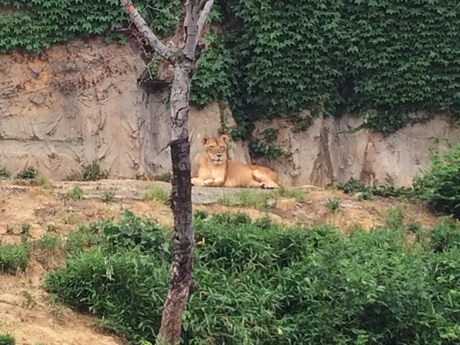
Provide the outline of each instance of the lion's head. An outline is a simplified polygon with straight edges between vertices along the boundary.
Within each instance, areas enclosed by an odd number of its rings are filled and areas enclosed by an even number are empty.
[[[227,160],[227,143],[229,139],[227,135],[224,134],[217,138],[216,138],[205,135],[202,140],[203,146],[208,158],[212,163],[216,165],[220,165]]]

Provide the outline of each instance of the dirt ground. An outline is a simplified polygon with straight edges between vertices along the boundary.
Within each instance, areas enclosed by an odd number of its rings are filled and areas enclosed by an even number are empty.
[[[152,182],[123,180],[104,180],[96,182],[55,182],[42,186],[30,186],[16,185],[12,182],[0,182],[0,243],[19,243],[22,224],[29,224],[30,239],[35,242],[27,270],[17,276],[1,274],[0,304],[0,333],[9,332],[16,338],[17,345],[87,345],[92,344],[105,345],[122,344],[121,340],[110,334],[106,334],[98,327],[95,319],[91,316],[78,314],[60,304],[53,302],[41,286],[43,278],[47,270],[58,267],[62,258],[49,256],[39,248],[38,241],[40,237],[50,232],[59,234],[63,241],[69,232],[79,224],[86,224],[101,218],[116,220],[121,209],[129,209],[137,215],[146,215],[152,217],[163,225],[172,226],[172,216],[169,206],[160,200],[145,200],[145,193]],[[404,212],[406,222],[417,221],[423,226],[430,226],[436,222],[436,218],[421,207],[406,201],[387,199],[380,199],[369,201],[357,201],[353,197],[336,190],[323,190],[310,186],[306,186],[300,189],[304,200],[300,202],[288,197],[278,197],[272,202],[270,211],[245,207],[227,207],[218,202],[224,196],[237,197],[240,191],[236,189],[210,188],[194,188],[193,193],[194,208],[216,212],[243,209],[254,219],[269,215],[275,222],[285,224],[305,223],[313,225],[328,222],[346,232],[357,228],[368,229],[382,223],[390,207],[398,207]],[[64,194],[77,185],[83,190],[83,198],[79,200],[65,200]],[[340,199],[340,206],[336,212],[332,212],[326,205],[331,198]],[[99,200],[100,196],[109,191],[114,192],[114,200],[108,204]],[[168,183],[154,182],[156,187],[168,191],[170,187]]]

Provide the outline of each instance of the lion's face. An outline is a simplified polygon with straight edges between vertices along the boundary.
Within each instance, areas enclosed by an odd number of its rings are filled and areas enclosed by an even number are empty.
[[[212,163],[216,165],[220,165],[227,160],[227,148],[228,136],[224,134],[217,138],[212,137],[204,136],[202,140],[205,151],[209,159]]]

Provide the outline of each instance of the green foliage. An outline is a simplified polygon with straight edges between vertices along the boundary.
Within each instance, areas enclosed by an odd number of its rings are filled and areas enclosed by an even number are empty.
[[[5,244],[0,247],[0,272],[10,274],[15,274],[26,269],[28,262],[28,257],[30,246],[27,240],[27,236],[21,237],[22,243],[19,245]]]
[[[108,174],[108,171],[102,170],[99,164],[95,159],[94,161],[93,161],[89,164],[83,167],[82,180],[85,181],[96,181],[98,180],[107,178]]]
[[[191,88],[190,101],[201,107],[212,101],[225,100],[229,100],[232,84],[232,59],[229,51],[225,48],[222,38],[213,34],[210,34],[204,37],[203,41],[210,45],[210,49],[203,53],[198,62],[198,67],[193,75]]]
[[[259,136],[260,138],[250,143],[249,150],[251,156],[255,158],[262,157],[268,160],[274,159],[278,160],[289,153],[275,143],[277,139],[277,129],[273,128],[267,128],[261,132]]]
[[[452,215],[456,218],[460,218],[460,145],[454,145],[451,149],[444,153],[437,152],[433,152],[430,157],[430,165],[427,171],[424,172],[423,176],[414,178],[414,186],[417,200],[425,203],[433,210],[442,214]]]
[[[356,179],[352,178],[344,184],[338,184],[338,189],[343,191],[348,194],[352,194],[360,199],[367,200],[372,200],[376,197],[396,198],[403,197],[412,197],[414,192],[412,188],[406,187],[401,187],[397,188],[392,184],[369,186],[364,185],[361,180]]]
[[[460,298],[458,294],[460,259],[457,222],[445,222],[428,231],[429,246],[406,243],[401,211],[392,209],[383,226],[369,231],[357,231],[346,237],[330,226],[321,226],[309,229],[280,228],[263,218],[253,222],[243,213],[209,215],[202,211],[194,213],[197,246],[193,277],[197,290],[191,295],[183,315],[182,344],[282,344],[378,344],[382,345],[403,344],[454,344],[460,340],[458,325]],[[105,326],[126,336],[134,344],[155,343],[154,336],[159,326],[171,260],[170,233],[146,218],[138,218],[129,212],[124,212],[119,223],[101,221],[86,230],[98,237],[98,241],[84,250],[70,251],[65,267],[49,273],[45,280],[46,289],[74,308],[97,313]],[[440,237],[443,246],[438,250]]]
[[[115,196],[115,192],[111,191],[105,191],[99,198],[100,201],[105,203],[109,203],[113,201]]]
[[[161,202],[168,206],[170,198],[170,197],[169,193],[162,188],[162,187],[151,184],[152,185],[149,185],[146,193],[145,198],[151,200],[156,200]]]
[[[160,174],[154,177],[155,181],[159,181],[171,183],[172,179],[172,173],[170,172],[167,172]]]
[[[328,210],[334,213],[339,209],[340,205],[340,199],[338,198],[328,198],[326,202],[326,206]]]
[[[75,0],[62,1],[58,0],[0,0],[0,8],[2,8],[2,15],[0,19],[0,53],[8,52],[15,48],[22,48],[28,51],[40,51],[49,47],[52,43],[66,41],[77,36],[86,36],[103,35],[108,39],[117,39],[122,43],[125,39],[121,34],[117,34],[116,30],[126,18],[119,6],[119,2],[114,0],[89,1]],[[135,3],[141,14],[160,36],[168,35],[176,28],[181,12],[179,0],[140,0]]]
[[[83,198],[84,194],[83,190],[78,186],[74,186],[64,194],[64,199],[66,200],[70,200],[70,199],[74,200],[78,200]]]
[[[14,345],[16,344],[15,339],[13,336],[7,333],[0,333],[0,345]]]
[[[223,48],[219,47],[220,56],[213,56],[212,64],[226,65],[217,72],[215,78],[202,74],[207,82],[218,80],[225,85],[231,81],[230,93],[220,93],[220,97],[230,103],[239,126],[233,134],[235,140],[249,135],[254,120],[277,116],[292,117],[294,130],[304,130],[321,114],[342,114],[348,111],[364,116],[364,124],[356,129],[367,128],[388,135],[409,124],[427,120],[427,116],[409,115],[410,112],[422,110],[429,112],[449,110],[454,117],[460,113],[459,68],[460,49],[457,43],[460,36],[459,2],[455,0],[440,1],[419,1],[399,0],[357,1],[329,0],[307,1],[232,0],[219,2],[224,23]],[[192,100],[202,104],[208,99],[215,98],[216,91],[192,87]],[[202,62],[193,83],[201,83],[200,68],[210,68]],[[307,116],[299,114],[303,109],[312,109],[312,114]]]
[[[61,243],[61,240],[59,236],[54,234],[45,234],[40,238],[39,242],[42,248],[43,248],[50,251],[55,250],[59,248]]]
[[[30,166],[25,169],[17,174],[15,178],[19,180],[30,180],[35,179],[38,173],[36,169]]]
[[[0,168],[0,181],[2,180],[6,180],[10,178],[10,173],[5,169],[7,168]]]

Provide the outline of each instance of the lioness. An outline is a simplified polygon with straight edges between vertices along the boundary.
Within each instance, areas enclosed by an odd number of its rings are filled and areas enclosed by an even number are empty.
[[[268,168],[260,166],[241,163],[230,160],[227,156],[227,148],[228,136],[224,134],[217,138],[204,136],[202,140],[204,151],[200,157],[198,169],[198,176],[191,180],[193,186],[236,187],[266,188],[270,189],[279,188],[278,176],[275,172]]]

